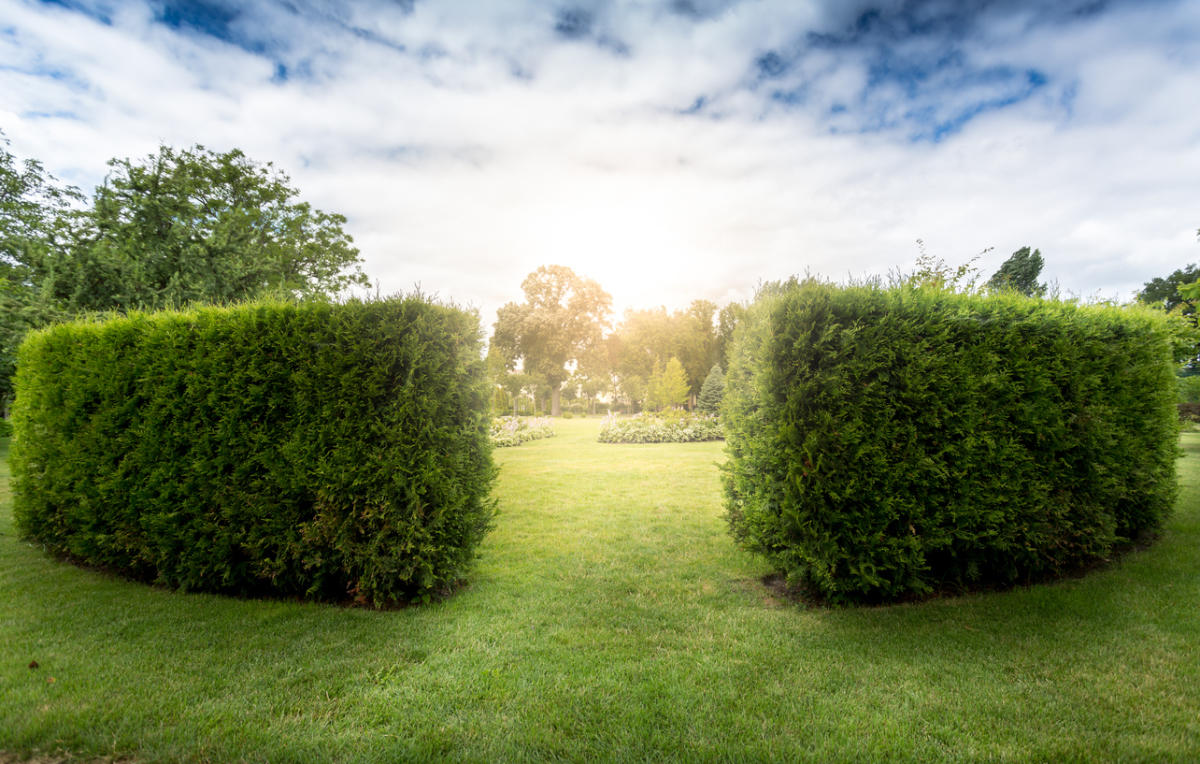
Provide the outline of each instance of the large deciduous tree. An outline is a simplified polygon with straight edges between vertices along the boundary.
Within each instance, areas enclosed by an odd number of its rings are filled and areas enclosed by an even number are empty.
[[[1161,309],[1178,318],[1180,330],[1176,334],[1175,347],[1177,360],[1187,361],[1182,372],[1187,375],[1200,374],[1200,346],[1196,342],[1198,296],[1194,285],[1200,278],[1200,268],[1195,264],[1189,264],[1163,277],[1158,277],[1144,283],[1143,288],[1137,295],[1138,301]]]
[[[694,300],[679,318],[682,328],[680,345],[677,356],[685,371],[688,384],[688,394],[693,401],[699,395],[703,382],[716,359],[718,343],[714,319],[718,310],[716,304],[707,300]]]
[[[625,395],[635,401],[634,389],[648,389],[646,385],[653,375],[655,364],[665,367],[672,357],[677,358],[684,370],[688,395],[694,399],[699,393],[705,377],[718,357],[720,342],[714,320],[718,307],[708,300],[694,300],[686,310],[669,313],[663,307],[647,310],[627,311],[621,325],[609,340],[612,347],[613,370]]]
[[[96,190],[90,206],[78,189],[60,184],[34,160],[16,161],[0,134],[0,406],[10,397],[15,348],[28,330],[80,312],[178,307],[190,303],[228,303],[270,294],[295,298],[333,296],[352,285],[368,285],[355,246],[342,228],[346,218],[317,210],[299,199],[286,174],[253,161],[237,150],[217,154],[200,146],[181,151],[164,146],[144,160],[111,160],[109,177]]]
[[[1184,268],[1178,269],[1166,276],[1156,278],[1144,283],[1143,288],[1137,295],[1137,299],[1142,303],[1162,308],[1165,312],[1171,312],[1179,308],[1182,315],[1193,316],[1196,311],[1196,301],[1181,294],[1178,288],[1200,280],[1200,268],[1195,264],[1188,264]]]
[[[193,303],[228,303],[270,293],[299,298],[333,295],[351,286],[369,284],[350,236],[342,228],[346,221],[342,215],[323,212],[298,199],[287,175],[268,164],[255,163],[238,149],[219,154],[199,145],[182,151],[165,146],[143,160],[113,159],[105,183],[96,189],[90,216],[91,233],[71,251],[57,255],[47,285],[56,299],[72,310],[114,310],[170,308]]]
[[[1044,266],[1044,260],[1039,250],[1025,246],[1015,251],[990,278],[985,286],[994,291],[1013,291],[1026,296],[1035,297],[1043,296],[1047,289],[1046,285],[1037,281]]]
[[[743,303],[731,302],[719,310],[717,321],[716,362],[724,368],[728,368],[728,352],[735,330],[748,311]]]
[[[581,277],[565,265],[540,266],[522,282],[525,303],[509,302],[499,310],[492,342],[513,365],[519,359],[525,371],[541,376],[551,387],[551,415],[561,415],[560,397],[562,384],[571,376],[567,364],[577,362],[600,343],[611,308],[611,297],[593,280]]]
[[[15,367],[16,348],[28,330],[44,324],[61,314],[59,308],[47,299],[41,286],[51,254],[64,246],[78,226],[83,197],[77,189],[60,183],[35,160],[18,161],[8,149],[9,142],[0,132],[0,410],[12,396],[11,380]]]

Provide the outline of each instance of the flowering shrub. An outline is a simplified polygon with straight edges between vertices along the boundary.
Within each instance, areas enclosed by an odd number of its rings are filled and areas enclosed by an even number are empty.
[[[723,440],[724,434],[719,418],[714,415],[695,412],[669,411],[658,414],[641,413],[627,418],[618,418],[611,413],[604,419],[598,441],[604,443],[642,443],[693,442]]]
[[[546,417],[527,417],[505,416],[493,419],[490,432],[493,446],[498,447],[516,446],[527,441],[551,437],[555,435],[550,419]]]

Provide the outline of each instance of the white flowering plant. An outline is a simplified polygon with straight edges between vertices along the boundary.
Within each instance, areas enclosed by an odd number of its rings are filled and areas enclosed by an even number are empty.
[[[530,417],[504,416],[493,419],[490,432],[493,446],[498,447],[506,447],[517,446],[528,441],[551,437],[556,435],[549,417]]]
[[[656,414],[643,413],[628,417],[620,417],[610,414],[603,420],[598,440],[602,443],[678,443],[722,440],[724,436],[722,425],[716,415],[697,412],[669,411]]]

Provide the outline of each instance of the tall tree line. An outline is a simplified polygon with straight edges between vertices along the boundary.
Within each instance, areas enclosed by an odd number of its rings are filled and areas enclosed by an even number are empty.
[[[593,401],[602,393],[618,399],[631,409],[686,403],[693,405],[713,367],[724,364],[725,351],[745,306],[734,303],[720,308],[709,300],[695,300],[684,310],[669,312],[664,308],[625,311],[622,322],[614,327],[610,324],[611,297],[595,282],[562,265],[547,265],[530,274],[522,284],[525,301],[508,303],[500,309],[489,351],[489,366],[494,381],[509,402],[521,395],[549,397],[552,416],[561,414],[561,398],[579,395]]]

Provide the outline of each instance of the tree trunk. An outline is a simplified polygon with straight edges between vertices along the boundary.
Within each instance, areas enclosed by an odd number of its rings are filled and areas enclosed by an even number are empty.
[[[551,416],[556,417],[561,416],[560,393],[560,388],[557,387],[552,388]]]

